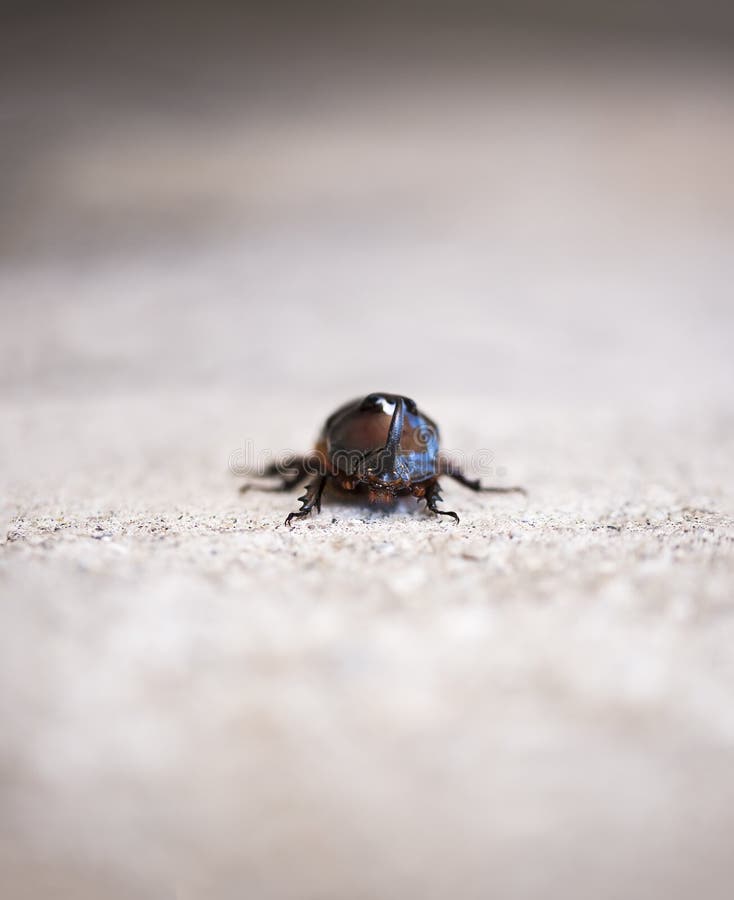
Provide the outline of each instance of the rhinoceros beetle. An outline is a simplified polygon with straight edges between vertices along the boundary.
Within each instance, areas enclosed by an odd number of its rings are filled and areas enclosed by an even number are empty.
[[[280,476],[280,484],[264,490],[289,490],[310,476],[305,492],[299,499],[302,508],[286,516],[285,525],[291,525],[294,519],[307,517],[314,508],[320,512],[322,491],[329,482],[343,491],[365,494],[370,503],[392,505],[398,497],[409,495],[426,501],[427,509],[436,514],[452,517],[458,524],[459,516],[453,511],[439,509],[437,505],[441,500],[438,476],[447,475],[471,490],[497,493],[524,492],[520,487],[485,487],[476,479],[470,479],[447,458],[440,453],[438,426],[420,411],[412,399],[393,393],[372,393],[363,398],[344,404],[326,420],[312,453],[291,459],[286,466],[270,465],[263,474],[267,477]],[[249,484],[242,487],[243,491],[249,489]]]

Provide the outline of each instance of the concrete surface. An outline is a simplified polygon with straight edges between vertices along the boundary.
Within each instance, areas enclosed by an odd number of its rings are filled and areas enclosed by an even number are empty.
[[[734,471],[732,252],[734,248],[734,73],[715,59],[532,50],[519,65],[500,41],[495,55],[442,77],[440,66],[400,71],[399,90],[384,90],[394,73],[301,97],[297,110],[280,93],[264,108],[228,95],[203,126],[203,111],[67,110],[74,126],[50,143],[40,139],[17,173],[35,187],[17,200],[0,274],[0,498],[0,865],[5,897],[184,898],[729,898],[734,875]],[[321,515],[288,531],[281,523],[298,495],[239,494],[228,464],[240,454],[306,448],[332,407],[352,396],[379,389],[406,392],[440,422],[446,446],[480,460],[489,481],[523,483],[529,497],[481,497],[446,484],[446,505],[463,515],[460,527],[406,507],[391,516],[327,501]],[[296,72],[317,88],[319,71]]]

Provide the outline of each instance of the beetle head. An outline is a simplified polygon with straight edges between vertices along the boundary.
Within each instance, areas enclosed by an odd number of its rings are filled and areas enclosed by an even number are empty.
[[[364,399],[363,408],[369,408],[380,403],[383,399],[395,405],[385,446],[371,453],[362,461],[357,473],[360,481],[369,487],[370,502],[391,502],[397,492],[410,485],[410,470],[400,450],[400,442],[404,424],[406,405],[413,403],[405,398],[394,395],[381,395],[373,394]]]

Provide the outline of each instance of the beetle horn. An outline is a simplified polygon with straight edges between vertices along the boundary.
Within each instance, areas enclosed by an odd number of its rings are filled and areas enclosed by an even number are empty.
[[[394,457],[398,450],[403,428],[405,412],[405,406],[403,398],[396,398],[395,408],[392,417],[388,433],[387,441],[383,452],[387,456]]]
[[[384,491],[386,485],[391,486],[390,490],[394,489],[395,485],[401,485],[408,482],[410,473],[400,456],[399,449],[405,416],[405,400],[401,397],[395,399],[395,406],[389,428],[385,446],[369,456],[364,465],[364,470],[369,482],[377,482]]]

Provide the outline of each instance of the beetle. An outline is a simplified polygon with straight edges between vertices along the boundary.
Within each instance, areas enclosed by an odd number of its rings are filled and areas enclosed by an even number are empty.
[[[320,512],[322,494],[328,482],[343,491],[365,495],[371,504],[393,505],[398,497],[410,495],[426,501],[427,509],[436,514],[448,516],[459,522],[459,516],[453,511],[439,509],[437,505],[441,500],[439,477],[445,474],[471,490],[497,493],[526,492],[521,487],[484,487],[478,479],[470,479],[440,452],[438,428],[433,420],[420,411],[412,399],[398,394],[377,392],[341,405],[325,422],[314,449],[310,454],[294,457],[283,468],[274,463],[263,472],[264,477],[280,476],[281,482],[273,487],[260,487],[265,490],[289,490],[310,476],[305,492],[299,499],[302,508],[288,514],[284,524],[291,526],[294,519],[306,518],[315,509]],[[254,485],[245,484],[240,491],[247,490]]]

